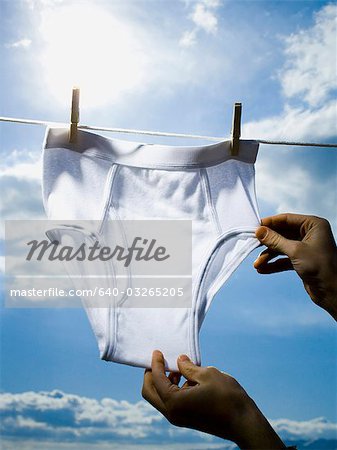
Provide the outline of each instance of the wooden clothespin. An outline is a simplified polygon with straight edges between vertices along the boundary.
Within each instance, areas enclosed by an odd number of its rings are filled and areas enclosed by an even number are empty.
[[[239,153],[240,140],[241,132],[241,122],[242,104],[240,103],[236,103],[234,104],[233,113],[233,118],[231,136],[231,156],[237,156]]]
[[[72,92],[72,97],[71,116],[71,120],[69,138],[69,142],[72,143],[76,143],[77,139],[77,131],[79,120],[79,101],[80,89],[77,87],[73,87]]]

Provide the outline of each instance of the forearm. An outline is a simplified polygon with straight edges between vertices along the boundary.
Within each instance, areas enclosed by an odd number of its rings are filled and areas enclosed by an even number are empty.
[[[336,322],[337,320],[337,293],[336,293],[326,298],[324,303],[321,304],[322,308],[326,310],[334,319]]]
[[[332,275],[330,279],[330,283],[327,283],[326,291],[326,295],[324,300],[323,303],[323,307],[337,322],[337,257],[335,257],[333,266]]]
[[[240,431],[239,436],[234,442],[243,450],[279,450],[287,448],[265,417],[252,400],[246,410],[243,417],[241,419]]]
[[[303,283],[306,289],[313,302],[325,310],[337,321],[337,257],[334,265],[335,266],[331,265],[331,269],[329,275],[325,277],[321,280],[316,281],[312,283],[308,282],[307,284]]]

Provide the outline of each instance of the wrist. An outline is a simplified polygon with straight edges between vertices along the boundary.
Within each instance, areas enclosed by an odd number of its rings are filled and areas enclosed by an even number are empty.
[[[321,296],[320,300],[315,302],[316,303],[325,310],[337,321],[337,279],[333,279],[330,283],[328,282],[326,283],[324,288],[324,292]]]
[[[245,410],[238,425],[239,434],[234,441],[242,450],[277,450],[286,449],[285,445],[254,402],[251,398],[250,401],[246,406]]]
[[[324,309],[337,321],[337,292],[333,295],[329,296],[322,302],[320,306]]]
[[[326,289],[326,293],[325,297],[323,301],[323,306],[326,311],[337,321],[337,276],[336,278],[337,270],[337,253],[335,252],[332,260],[330,264],[331,275],[328,279],[326,284],[327,288]]]

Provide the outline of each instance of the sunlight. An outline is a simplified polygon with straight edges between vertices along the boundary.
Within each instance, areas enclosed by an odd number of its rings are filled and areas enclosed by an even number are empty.
[[[124,93],[141,86],[144,76],[147,60],[142,47],[140,37],[135,29],[119,20],[103,9],[97,6],[86,5],[82,3],[81,5],[61,6],[45,10],[42,15],[42,20],[40,31],[44,42],[44,46],[41,57],[42,70],[51,95],[60,102],[69,102],[72,85],[78,85],[81,89],[81,105],[88,107],[95,107],[115,101]]]

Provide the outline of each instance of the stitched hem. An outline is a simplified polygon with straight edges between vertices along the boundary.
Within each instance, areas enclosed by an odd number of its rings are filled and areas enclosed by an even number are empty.
[[[119,166],[113,165],[110,170],[107,178],[104,193],[105,202],[103,204],[102,213],[102,217],[98,233],[101,234],[104,226],[107,220],[111,202],[112,198],[113,183],[114,183],[116,173],[117,173]],[[109,337],[109,341],[102,359],[108,359],[110,354],[114,351],[115,345],[115,327],[116,325],[115,308],[110,306],[106,325],[107,329],[107,334]],[[113,331],[111,325],[112,319],[115,325]]]
[[[102,217],[98,233],[101,234],[104,226],[109,214],[110,205],[112,201],[112,194],[114,181],[120,167],[121,166],[113,164],[109,172],[107,178],[105,187],[104,191],[103,199],[105,199],[102,209]]]
[[[211,299],[207,308],[203,312],[203,318],[205,317],[215,295],[220,288],[241,263],[249,254],[253,250],[261,244],[255,237],[255,230],[250,227],[241,227],[243,228],[229,230],[220,236],[213,245],[208,255],[207,261],[203,269],[196,279],[196,283],[199,287],[195,297],[195,302],[192,306],[194,311],[199,312],[199,308],[202,300],[201,295],[203,291],[203,286],[212,265],[212,262],[217,253],[217,251],[225,240],[230,238],[239,234],[249,235],[252,237],[241,250],[239,254],[232,258],[228,264],[220,273],[220,275],[217,281],[213,283],[208,292],[210,293]],[[202,322],[199,317],[199,315],[194,315],[194,321],[193,326],[194,334],[195,354],[198,355],[198,360],[200,360],[200,351],[198,343],[199,330]]]
[[[222,234],[222,230],[216,209],[215,208],[212,199],[209,180],[208,174],[206,168],[202,168],[201,170],[200,168],[200,176],[204,190],[204,192],[212,220],[218,236]]]
[[[213,283],[208,292],[212,300],[216,294],[219,290],[224,284],[227,280],[235,271],[248,255],[256,248],[260,246],[260,242],[256,238],[252,236],[246,244],[236,256],[229,261],[228,265],[219,273],[217,281]],[[206,314],[210,305],[205,311]],[[221,249],[221,244],[220,247],[216,247]]]
[[[110,160],[114,163],[138,167],[171,169],[172,170],[180,168],[186,170],[190,167],[205,167],[219,164],[228,160],[233,159],[249,163],[254,163],[256,159],[258,147],[258,142],[253,140],[241,140],[240,151],[239,155],[233,157],[230,153],[230,140],[221,140],[217,143],[204,145],[192,146],[172,146],[153,144],[147,144],[139,142],[120,140],[104,137],[94,133],[79,130],[78,137],[78,143],[69,145],[68,130],[64,128],[57,128],[49,127],[45,138],[44,145],[44,149],[65,148],[80,154],[91,153],[100,158]]]

